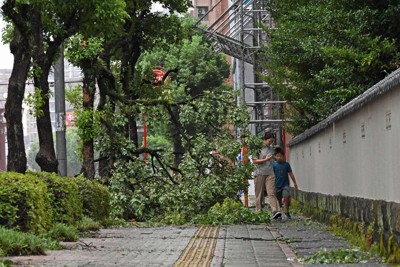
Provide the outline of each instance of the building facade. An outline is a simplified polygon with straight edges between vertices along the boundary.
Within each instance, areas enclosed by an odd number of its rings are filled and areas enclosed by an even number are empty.
[[[12,69],[0,69],[0,171],[6,171],[7,165],[7,153],[8,149],[7,142],[7,137],[6,122],[4,117],[5,105],[7,98],[8,84]],[[31,108],[23,101],[23,112],[22,117],[24,136],[24,143],[26,151],[28,151],[32,143],[37,142],[38,138],[38,134],[36,121],[36,117],[31,114]],[[80,69],[73,66],[66,61],[64,62],[65,68],[65,89],[81,84],[82,76]],[[49,79],[50,90],[52,93],[49,101],[50,113],[53,133],[55,131],[56,123],[55,103],[54,92],[54,74],[52,72]],[[68,115],[67,120],[68,126],[73,126],[73,119],[75,115],[71,106],[67,101],[66,103],[66,115]],[[25,92],[25,96],[27,96],[35,91],[32,82],[27,81]]]

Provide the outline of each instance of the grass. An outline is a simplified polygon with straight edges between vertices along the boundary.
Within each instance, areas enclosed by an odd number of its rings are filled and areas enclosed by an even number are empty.
[[[24,233],[2,227],[0,227],[0,249],[2,256],[9,256],[32,255],[44,255],[46,249],[54,247],[54,243],[50,240],[43,238],[37,236],[30,233]]]
[[[0,267],[8,267],[12,266],[12,263],[14,263],[10,260],[0,260]]]
[[[96,231],[100,230],[101,226],[101,224],[100,223],[95,221],[91,218],[84,216],[82,220],[79,222],[78,226],[78,230],[81,232]]]
[[[0,227],[0,257],[11,256],[41,255],[45,255],[45,250],[55,250],[61,248],[59,241],[70,242],[74,242],[78,241],[80,236],[79,233],[85,234],[87,232],[100,230],[101,224],[89,218],[86,217],[78,223],[78,226],[73,226],[60,223],[55,223],[52,229],[45,234],[40,236],[29,233],[21,232],[11,229]],[[0,267],[9,266],[9,261],[0,260]]]
[[[47,234],[51,239],[59,241],[73,242],[79,240],[79,234],[77,228],[64,224],[60,223],[56,223],[51,230]]]

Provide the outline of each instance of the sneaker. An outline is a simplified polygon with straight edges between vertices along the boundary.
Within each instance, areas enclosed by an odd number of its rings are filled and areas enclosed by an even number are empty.
[[[271,218],[273,219],[277,219],[281,217],[282,216],[281,212],[277,211],[278,212],[274,212]]]
[[[291,217],[290,213],[285,213],[285,214],[287,218],[287,219],[291,219]]]

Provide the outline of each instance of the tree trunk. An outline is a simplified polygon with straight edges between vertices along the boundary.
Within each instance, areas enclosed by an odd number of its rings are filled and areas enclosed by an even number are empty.
[[[183,129],[179,122],[179,112],[177,107],[172,107],[172,111],[173,115],[176,119],[176,123],[178,123],[179,123],[179,125],[176,125],[175,123],[171,123],[170,128],[171,135],[173,143],[174,163],[174,165],[177,169],[183,158],[183,154],[185,153],[185,148],[183,147],[181,134],[180,133],[180,129]]]
[[[48,75],[48,72],[44,71],[40,77],[34,79],[35,87],[40,88],[42,100],[44,101],[43,105],[41,109],[43,113],[42,116],[38,116],[36,119],[39,141],[39,151],[37,154],[35,159],[42,171],[49,172],[58,172],[58,161],[55,154],[54,143],[52,131],[49,102],[49,87],[47,79]]]
[[[135,117],[131,116],[128,118],[129,124],[129,136],[130,140],[134,143],[136,147],[139,147],[138,132],[138,130]]]
[[[9,80],[8,95],[5,107],[5,116],[7,123],[7,139],[8,145],[7,170],[21,173],[25,173],[27,166],[27,161],[24,142],[22,118],[22,103],[25,91],[25,86],[30,65],[30,58],[29,48],[27,42],[17,28],[14,31],[13,39],[10,45],[11,51],[14,56],[14,60],[13,69]]]
[[[93,140],[88,140],[90,141],[84,141],[83,144],[83,172],[84,176],[88,179],[94,179],[95,177],[94,155],[94,151]]]
[[[98,163],[98,168],[99,176],[103,178],[110,178],[111,176],[111,166],[112,161],[110,157],[107,158],[103,159],[101,159]],[[100,158],[106,157],[106,155],[102,154],[100,154]]]
[[[49,87],[48,78],[54,54],[54,46],[58,47],[54,43],[48,46],[45,52],[42,24],[40,11],[34,8],[31,10],[31,18],[32,16],[31,25],[32,25],[34,48],[32,57],[34,65],[40,69],[40,74],[34,76],[34,82],[35,88],[39,88],[41,91],[41,97],[43,101],[43,106],[41,107],[42,115],[37,116],[36,120],[39,140],[39,150],[35,159],[42,171],[58,173],[58,163],[55,152],[49,105],[50,92]]]
[[[136,39],[132,41],[131,50],[126,50],[122,59],[121,66],[121,78],[122,88],[125,95],[131,99],[137,99],[138,97],[131,85],[131,81],[134,79],[135,71],[135,67],[139,57],[141,54],[140,42]],[[138,130],[136,122],[137,118],[128,114],[127,116],[128,122],[126,136],[134,143],[135,147],[139,147]]]
[[[98,162],[98,168],[99,176],[103,178],[109,178],[111,177],[111,173],[110,156],[109,152],[107,153],[103,152],[101,152],[99,156],[100,160]],[[106,94],[104,93],[107,88],[107,83],[105,78],[100,75],[98,78],[99,94],[99,99],[100,97],[99,103],[96,109],[100,112],[104,110],[104,108],[106,101]],[[108,135],[108,138],[112,138],[108,130],[104,132]],[[103,120],[102,122],[103,126],[107,130],[107,126]]]
[[[93,134],[89,134],[90,137],[83,137],[83,172],[85,177],[89,179],[95,179],[94,152],[94,147]],[[95,79],[94,75],[90,74],[90,71],[85,71],[84,67],[83,90],[83,109],[89,112],[93,110],[94,108],[95,83]],[[92,118],[92,126],[93,124],[93,116]],[[93,129],[90,130],[93,131]]]
[[[99,112],[103,111],[107,100],[107,96],[106,92],[109,90],[115,91],[115,81],[114,76],[110,75],[107,69],[103,69],[97,79],[97,83],[99,88],[99,102],[97,108]],[[102,151],[99,156],[100,159],[98,163],[98,172],[100,177],[105,178],[111,178],[111,172],[115,156],[115,153],[111,152],[113,150],[109,149],[106,151]],[[109,137],[107,138],[112,138],[114,133],[114,129],[104,120],[101,121],[105,130],[104,133]],[[111,104],[115,111],[115,106],[112,100],[110,98]],[[102,59],[106,62],[110,62],[109,58],[105,58],[107,59]],[[107,68],[111,65],[108,63]]]

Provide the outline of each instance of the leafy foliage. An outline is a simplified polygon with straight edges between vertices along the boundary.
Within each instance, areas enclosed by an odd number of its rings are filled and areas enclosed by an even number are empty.
[[[0,224],[9,228],[13,228],[22,231],[29,231],[35,233],[41,233],[47,230],[52,226],[53,218],[52,210],[46,184],[41,179],[32,176],[9,172],[2,172],[0,175]]]
[[[240,152],[241,144],[234,139],[232,128],[247,126],[249,117],[245,107],[238,107],[236,101],[237,94],[225,81],[229,75],[229,65],[224,56],[215,52],[201,33],[195,31],[189,19],[184,19],[181,23],[183,38],[175,43],[166,38],[154,45],[154,49],[146,51],[140,59],[136,69],[140,80],[134,80],[136,100],[127,105],[118,102],[119,108],[117,114],[113,109],[113,105],[107,103],[103,107],[101,119],[113,125],[115,131],[111,139],[99,134],[98,150],[102,153],[115,155],[111,179],[109,183],[112,197],[113,215],[120,218],[153,221],[159,221],[166,217],[181,223],[188,222],[195,214],[204,213],[217,202],[222,202],[226,197],[237,198],[237,192],[245,187],[244,177],[250,177],[252,166],[240,166],[235,163],[236,156]],[[141,114],[145,120],[150,138],[146,148],[136,148],[132,142],[126,139],[124,128],[130,116],[137,118]],[[160,65],[170,71],[171,80],[167,86],[153,86],[145,81],[151,80],[153,67]],[[146,163],[136,155],[144,151],[148,154]],[[210,156],[211,150],[218,150],[222,156]]]
[[[91,231],[99,231],[102,226],[99,222],[95,221],[91,218],[86,216],[85,215],[79,223],[78,221],[77,228],[78,230],[83,233]]]
[[[367,257],[366,253],[362,253],[359,249],[344,249],[332,250],[322,249],[316,253],[312,256],[301,261],[308,264],[335,264],[352,263],[356,263],[363,262]]]
[[[37,162],[44,171],[57,172],[57,161],[54,151],[52,134],[49,128],[51,124],[49,98],[49,87],[48,78],[52,64],[58,57],[59,48],[67,38],[79,33],[85,35],[100,35],[95,38],[106,37],[115,32],[125,21],[129,17],[126,11],[126,2],[122,0],[111,0],[106,3],[97,0],[79,1],[74,1],[67,4],[61,1],[46,1],[39,0],[23,1],[4,0],[1,5],[3,17],[11,24],[11,51],[19,64],[15,64],[12,72],[21,74],[11,76],[12,80],[9,85],[9,91],[14,93],[13,97],[9,97],[12,104],[6,106],[6,117],[10,113],[22,108],[22,98],[24,94],[25,86],[13,89],[14,84],[26,84],[29,66],[34,67],[32,72],[34,84],[38,89],[33,97],[28,100],[35,106],[34,110],[37,117],[40,149],[36,157]],[[22,125],[21,118],[17,115],[6,119],[12,126],[8,134],[9,146],[9,170],[25,173],[26,165],[24,146],[20,146],[22,135]]]
[[[264,51],[269,60],[265,64],[270,74],[262,77],[270,83],[283,99],[291,103],[286,111],[286,117],[294,121],[285,127],[292,133],[298,134],[320,121],[380,80],[400,66],[400,35],[398,30],[388,31],[387,27],[398,22],[398,17],[393,16],[393,12],[399,9],[399,4],[393,4],[389,1],[384,1],[378,5],[374,2],[368,1],[363,2],[338,0],[320,1],[300,1],[287,0],[283,1],[271,1],[271,13],[275,20],[277,29],[271,30],[266,30],[270,38],[270,43]]]
[[[197,214],[206,212],[215,202],[222,202],[225,197],[237,198],[237,192],[245,186],[243,177],[249,177],[251,170],[250,166],[236,167],[230,167],[228,162],[217,158],[215,159],[209,154],[210,148],[203,144],[203,146],[197,145],[197,149],[191,155],[187,155],[181,165],[181,172],[176,174],[170,179],[161,173],[161,169],[156,173],[152,175],[147,168],[138,168],[143,165],[140,160],[132,161],[118,165],[111,181],[111,186],[113,211],[117,217],[132,218],[143,221],[147,220],[160,221],[164,216],[169,217],[179,214],[181,217],[180,222],[189,222],[192,217]],[[205,171],[209,167],[209,174]],[[212,166],[209,162],[213,162]]]
[[[31,233],[22,233],[15,230],[5,228],[0,226],[0,250],[4,255],[1,256],[11,256],[34,255],[44,255],[47,248],[51,247],[50,242],[39,237]]]
[[[104,39],[100,37],[83,38],[85,37],[80,34],[78,34],[69,39],[67,46],[67,51],[66,56],[71,63],[79,67],[83,61],[94,58],[98,56],[104,49],[103,47]]]
[[[56,223],[52,228],[47,234],[52,240],[71,242],[78,241],[79,239],[79,234],[77,228],[73,226],[64,224],[62,223]]]
[[[7,267],[12,266],[12,262],[13,263],[11,260],[5,259],[7,260],[0,260],[0,267]],[[1,250],[0,251],[0,255],[2,255]]]
[[[248,208],[243,206],[243,204],[239,201],[227,198],[221,203],[217,203],[209,209],[206,215],[197,216],[191,221],[195,223],[206,224],[219,225],[242,224],[251,224],[270,223],[271,212],[263,212],[255,213]]]
[[[30,93],[24,98],[24,102],[30,107],[29,114],[36,117],[40,117],[43,116],[43,106],[45,103],[42,97],[40,88],[35,88],[35,90],[31,93]],[[50,97],[51,93],[49,92],[46,97]]]
[[[107,219],[110,215],[111,210],[110,195],[109,189],[95,180],[89,180],[79,176],[72,178],[65,178],[70,179],[78,185],[80,198],[82,199],[83,211],[83,215],[84,215],[93,219],[100,222]]]
[[[79,193],[79,189],[77,184],[72,179],[68,179],[59,176],[53,173],[39,172],[29,172],[28,175],[39,177],[41,179],[46,183],[50,200],[52,207],[55,221],[61,223],[65,223],[70,225],[74,225],[82,219],[83,213],[82,197]]]

